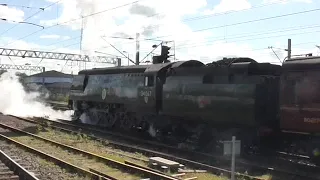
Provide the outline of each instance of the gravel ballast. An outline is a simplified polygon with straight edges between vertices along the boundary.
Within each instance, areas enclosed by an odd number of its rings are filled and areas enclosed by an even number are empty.
[[[17,146],[13,144],[11,144],[3,140],[0,140],[0,150],[1,150],[5,153],[10,156],[18,156],[21,161],[17,162],[20,164],[24,163],[23,168],[25,164],[31,168],[28,168],[28,170],[34,173],[37,177],[37,178],[45,180],[49,179],[52,180],[62,180],[66,179],[71,180],[82,180],[86,179],[86,178],[73,173],[67,172],[67,170],[60,167],[51,162],[39,157],[36,155],[28,152]]]

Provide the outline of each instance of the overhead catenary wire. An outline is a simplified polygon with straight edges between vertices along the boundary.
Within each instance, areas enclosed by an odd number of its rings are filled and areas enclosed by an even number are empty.
[[[59,0],[43,8],[39,8],[40,10],[24,19],[23,21],[26,21],[31,18],[43,11],[48,8],[49,8],[54,5],[60,2],[61,1],[63,0]],[[4,35],[4,34],[18,26],[20,24],[17,24],[0,33],[0,36]]]
[[[85,18],[91,16],[92,16],[105,12],[113,10],[127,6],[135,4],[143,0],[138,0],[130,3],[125,4],[112,8],[101,11],[94,13],[84,16],[82,16]],[[82,17],[80,18],[78,18],[70,20],[60,23],[50,26],[46,27],[47,28],[43,29],[44,30],[49,29],[53,27],[54,27],[65,24],[69,22],[71,22],[81,19]],[[41,31],[43,31],[41,30],[37,30],[39,31],[36,31],[20,38],[16,40],[16,41],[24,39],[37,33]],[[159,39],[157,38],[149,38],[148,40]],[[11,42],[7,44],[5,45],[9,45],[13,43],[14,42]],[[163,37],[162,35],[161,37]]]
[[[242,36],[242,38],[245,37],[250,37],[258,35],[274,34],[272,33],[277,32],[285,32],[294,30],[298,30],[300,26],[296,26],[296,28],[291,27],[293,28],[292,29],[284,28],[282,31],[281,29],[278,31],[271,30],[268,34],[267,32],[262,33],[258,32],[257,34],[251,34],[246,36]],[[184,49],[188,48],[206,46],[211,44],[208,43],[213,42],[213,41],[207,41],[203,43],[205,44],[199,44],[191,46],[178,46],[175,48],[180,49]],[[255,40],[264,39],[272,37],[278,37],[287,36],[288,34],[284,34],[286,35],[279,35],[256,38],[253,38],[241,40],[229,41],[230,42],[234,42],[250,40]],[[56,48],[49,51],[53,51],[57,49],[62,48],[69,47],[75,45],[77,45],[81,42],[77,42],[65,46]],[[317,31],[313,31],[309,32],[305,32],[289,34],[289,35],[296,35],[308,33],[319,32]],[[320,26],[318,25],[311,25],[309,26],[301,29],[303,29],[314,28]],[[230,40],[239,38],[241,37],[236,37],[234,38],[229,38],[225,40]],[[219,39],[214,39],[214,41],[215,41],[219,40]],[[73,38],[74,39],[78,37]],[[144,50],[140,51],[143,52],[143,51]],[[289,30],[284,30],[287,29]],[[247,34],[249,33],[244,33]]]
[[[51,26],[50,26],[44,29],[47,29],[55,26],[64,24],[68,22],[71,22],[77,20],[77,19],[73,20],[72,20],[55,25]],[[87,16],[95,15],[97,13],[94,13]],[[226,25],[221,26],[224,27],[226,27]],[[196,30],[195,32],[199,31],[200,30]],[[249,22],[247,23],[249,23],[253,22],[251,21]],[[135,3],[137,2],[132,2]],[[297,12],[300,13],[302,12]],[[282,14],[281,16],[283,16]],[[278,18],[277,16],[276,18]],[[253,21],[255,21],[254,19]],[[235,25],[234,23],[233,25]]]
[[[317,28],[320,27],[320,24],[311,24],[309,25],[305,25],[291,26],[283,28],[277,28],[271,29],[264,31],[252,32],[248,32],[236,34],[232,34],[228,36],[227,40],[241,38],[245,37],[249,37],[261,35],[277,33],[293,31],[305,29]],[[225,36],[217,36],[211,37],[213,36],[205,38],[208,40],[212,40],[216,41],[221,40],[226,40]],[[176,44],[184,42],[192,41],[194,39],[187,39],[185,40],[179,41],[175,41]],[[111,48],[108,46],[105,46],[98,48],[98,50],[106,49]],[[127,44],[132,44],[136,42],[123,42],[122,45]],[[141,51],[147,51],[146,49],[142,49]],[[204,43],[209,42],[211,41],[204,41]],[[186,44],[182,46],[189,45],[187,44]],[[175,47],[180,47],[179,45]],[[121,41],[117,42],[120,43]]]
[[[186,22],[191,21],[204,19],[208,18],[213,17],[224,15],[234,13],[245,11],[253,9],[260,8],[272,5],[282,3],[280,2],[284,2],[287,0],[278,0],[278,1],[267,3],[263,3],[259,5],[253,6],[249,8],[245,9],[237,10],[233,10],[220,13],[216,13],[209,15],[205,15],[197,16],[189,18],[186,18],[182,20],[182,22]],[[162,13],[155,13],[155,14],[147,16],[147,18],[149,18],[153,17],[157,15],[159,15]],[[159,25],[155,25],[153,26],[149,26],[147,27],[152,29],[157,27]],[[156,38],[149,38],[147,39],[143,39],[146,40],[156,40]]]
[[[250,8],[239,10],[233,10],[221,13],[215,13],[210,15],[194,16],[196,17],[186,18],[181,21],[185,22],[197,20],[213,17],[229,14],[238,12],[245,11],[253,9],[260,8],[272,5],[281,3],[282,2],[287,1],[285,0],[279,0],[279,1],[267,3],[263,3],[255,6],[250,7]],[[147,16],[147,18],[149,18],[153,17],[157,15],[159,15],[162,13],[155,13],[155,14]],[[48,46],[60,43],[60,41],[57,42],[49,45]],[[80,35],[79,37],[75,37],[68,40],[80,38]],[[127,44],[136,43],[134,42],[130,42],[128,43],[124,43]],[[153,40],[151,39],[142,39],[145,40]],[[131,37],[135,35],[136,34],[129,36]],[[122,42],[120,41],[119,41],[115,43]],[[104,30],[100,30],[98,31],[102,31]],[[119,37],[119,39],[123,39],[121,38]],[[125,39],[127,38],[122,38]],[[114,38],[113,36],[112,38]],[[117,36],[116,38],[118,38]],[[133,37],[132,39],[134,39]]]
[[[218,16],[230,14],[240,12],[246,11],[258,8],[262,8],[268,6],[278,4],[286,1],[288,0],[278,0],[278,1],[266,3],[262,3],[258,5],[250,7],[250,8],[243,9],[237,10],[232,10],[224,12],[209,14],[211,15],[205,15],[197,16],[189,18],[186,18],[182,19],[182,22],[187,22],[192,21],[205,19],[213,17],[217,17]],[[147,16],[147,18],[150,18],[158,15],[162,15],[162,13],[155,13],[155,14]],[[151,25],[153,26],[149,26],[148,28],[155,28],[160,25]]]
[[[83,15],[82,17],[73,19],[60,23],[59,23],[46,27],[43,29],[35,31],[25,36],[18,38],[18,39],[6,44],[7,45],[3,45],[6,46],[12,44],[17,41],[24,39],[40,32],[44,30],[50,29],[54,27],[62,25],[68,23],[73,22],[79,20],[83,18],[85,18],[99,14],[109,11],[121,8],[127,6],[132,5],[139,2],[139,1],[143,1],[142,0],[139,0],[132,2],[121,5],[111,8],[101,11],[89,14],[90,15]]]
[[[318,11],[320,10],[320,8],[316,8],[318,9],[313,9],[309,10],[296,12],[292,13],[285,14],[274,16],[267,17],[253,20],[251,20],[240,22],[224,25],[216,26],[208,28],[200,29],[192,31],[193,32],[198,32],[205,31],[213,29],[222,28],[239,25],[244,24],[245,24],[262,21],[274,19],[279,18],[296,15],[313,12]],[[151,38],[148,38],[148,40],[152,40],[173,36],[171,35],[165,35],[163,36],[159,36]],[[305,28],[300,26],[300,28],[304,29]],[[304,27],[307,28],[313,28],[311,27]],[[139,41],[145,41],[143,39]],[[317,27],[320,25],[316,25]],[[132,43],[134,42],[129,42]]]
[[[286,32],[297,31],[309,29],[313,29],[320,28],[320,25],[315,25],[317,26],[312,26],[308,27],[286,30],[282,30],[274,32],[270,32],[258,33],[255,34],[255,33],[250,34],[241,36],[229,37],[225,38],[222,36],[218,36],[215,38],[208,38],[209,41],[203,41],[198,44],[205,44],[209,42],[220,41],[227,41],[231,40],[244,38],[249,37],[260,36],[274,34]],[[190,44],[190,43],[187,44],[175,46],[178,47],[187,47],[190,45],[195,45],[195,43]],[[283,34],[281,35],[275,35],[270,37],[279,37],[290,35],[291,34]],[[303,34],[304,32],[300,33],[297,34]],[[260,39],[260,37],[257,37],[257,39]],[[318,30],[314,30],[316,31],[315,32],[318,32]],[[265,37],[267,38],[271,36],[269,36]],[[296,35],[296,33],[292,34],[295,35]],[[249,38],[252,39],[256,39],[254,38]],[[314,32],[314,31],[310,31],[313,32]],[[241,41],[243,40],[238,40]],[[308,31],[307,33],[309,33]],[[183,40],[182,42],[184,42]],[[234,42],[233,40],[232,42]]]
[[[225,36],[218,36],[205,38],[208,40],[200,42],[196,44],[194,42],[181,45],[175,45],[176,49],[182,48],[196,47],[197,45],[202,46],[202,44],[205,45],[207,45],[207,43],[219,41],[227,41],[231,40],[244,38],[248,37],[252,37],[264,35],[282,33],[286,32],[297,31],[301,30],[308,29],[320,28],[320,24],[315,24],[311,25],[308,25],[304,27],[302,26],[296,26],[288,27],[281,29],[276,30],[276,29],[269,30],[265,31],[256,32],[242,33],[230,35],[229,36],[228,38],[225,38]],[[178,41],[176,41],[176,44],[190,41],[191,39],[190,40]],[[285,34],[278,37],[286,36],[288,34]],[[261,39],[261,37],[257,37],[257,39]],[[253,39],[254,41],[254,38],[250,38],[250,40]],[[304,34],[302,33],[297,33],[300,34]],[[238,42],[236,41],[231,41],[234,42]],[[268,35],[267,39],[269,37]],[[241,41],[243,40],[238,40]]]
[[[289,37],[294,36],[304,34],[319,33],[320,31],[320,30],[315,30],[317,31],[312,31],[306,32],[296,33],[281,35],[269,36],[258,38],[254,38],[238,40],[232,41],[228,41],[228,43],[234,42],[247,41],[263,39],[278,37],[289,36],[291,36]],[[199,47],[211,45],[217,43],[214,41],[209,41],[204,44],[189,46],[184,46],[176,47],[176,49],[182,49],[194,47]]]
[[[11,4],[4,3],[0,3],[0,6],[14,7],[18,7],[30,9],[38,9],[42,10],[45,8],[38,7],[34,7],[21,5]]]
[[[193,32],[199,32],[206,31],[219,28],[222,28],[234,26],[245,24],[249,24],[250,23],[264,21],[274,19],[286,17],[296,15],[308,13],[318,11],[320,11],[320,8],[315,8],[317,9],[314,9],[303,11],[296,12],[273,16],[262,18],[251,20],[245,21],[234,23],[222,25],[210,27],[209,28],[205,28],[192,31]],[[149,39],[157,39],[167,37],[173,36],[171,35],[164,35],[156,37],[152,38]]]
[[[197,20],[204,19],[212,17],[224,15],[238,12],[241,12],[254,9],[259,8],[265,7],[268,6],[278,4],[286,1],[288,0],[280,0],[276,1],[267,3],[262,3],[258,5],[253,6],[249,8],[237,10],[232,10],[224,12],[211,14],[209,15],[204,15],[196,17],[186,18],[182,20],[184,22]]]
[[[214,16],[217,16],[232,13],[241,11],[243,10],[238,10],[240,11],[230,11],[222,13],[218,13],[211,15],[200,16],[186,19],[182,20],[184,21],[188,21],[206,18]],[[113,8],[98,12],[90,14],[84,17],[92,16],[98,14],[115,9],[126,6],[134,4],[139,2],[140,1],[135,1],[130,3],[129,3]],[[275,4],[277,4],[283,0],[280,0],[280,1],[269,3],[264,3],[260,5],[254,6],[250,7],[252,8],[244,9],[246,10],[263,7]],[[44,29],[49,29],[49,28],[64,24],[68,22],[71,22],[82,18],[81,16],[81,18],[70,20],[62,23],[47,27]],[[28,35],[18,39],[17,41],[28,37],[41,31],[40,29],[39,31],[37,31]],[[144,39],[140,41],[149,40],[153,40],[156,38],[152,39],[148,38],[150,39]],[[14,41],[7,44],[5,45],[9,45],[15,42],[15,41]],[[54,3],[49,6],[56,4]]]

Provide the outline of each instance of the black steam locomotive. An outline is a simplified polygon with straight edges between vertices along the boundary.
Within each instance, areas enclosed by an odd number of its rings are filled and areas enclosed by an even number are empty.
[[[75,111],[74,118],[83,122],[109,128],[118,128],[122,130],[146,132],[153,137],[168,142],[186,142],[194,144],[198,147],[212,147],[223,140],[230,140],[234,134],[240,141],[244,148],[261,145],[270,141],[270,137],[279,137],[292,140],[301,127],[305,133],[318,133],[320,129],[319,120],[313,118],[320,117],[320,112],[317,108],[317,103],[312,103],[313,114],[308,116],[307,112],[298,105],[288,99],[298,96],[305,97],[300,93],[292,92],[294,77],[292,73],[309,71],[308,68],[316,64],[320,65],[320,58],[313,57],[294,61],[287,61],[281,66],[268,63],[258,63],[254,60],[249,58],[236,58],[226,59],[205,65],[199,61],[194,60],[145,65],[121,67],[99,68],[80,71],[73,81],[70,94],[70,104]],[[318,142],[311,138],[312,150],[317,155]],[[304,101],[303,108],[309,108],[308,101]],[[300,126],[295,126],[290,124],[291,119]],[[279,135],[286,130],[290,135]],[[275,139],[271,138],[271,144],[276,144]],[[313,90],[311,94],[320,91]],[[307,76],[302,75],[300,80]],[[306,115],[297,115],[305,112]],[[300,70],[300,66],[306,68]]]

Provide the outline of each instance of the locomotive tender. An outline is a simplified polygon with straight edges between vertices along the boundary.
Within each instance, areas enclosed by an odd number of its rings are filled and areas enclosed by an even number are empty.
[[[291,142],[296,139],[296,135],[320,132],[320,113],[319,108],[320,98],[319,94],[320,78],[317,71],[320,67],[320,57],[308,57],[284,62],[282,66],[265,63],[258,63],[254,60],[249,58],[238,58],[223,60],[206,65],[196,60],[173,62],[158,64],[120,67],[98,68],[80,71],[74,79],[71,89],[69,103],[75,111],[75,119],[80,119],[82,123],[88,123],[111,128],[119,128],[123,130],[138,130],[149,133],[153,137],[159,138],[174,137],[179,141],[197,142],[200,146],[214,144],[222,140],[229,140],[233,134],[241,140],[244,147],[259,143],[266,137],[281,136],[278,143],[284,139]],[[308,138],[308,142],[313,142],[307,147],[315,152],[319,144],[315,136],[303,136]],[[278,134],[284,132],[289,135]]]

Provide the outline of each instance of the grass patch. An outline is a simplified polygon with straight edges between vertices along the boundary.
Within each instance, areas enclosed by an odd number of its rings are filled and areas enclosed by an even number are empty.
[[[113,168],[108,166],[104,163],[90,157],[88,157],[82,154],[76,154],[67,150],[61,148],[50,144],[29,136],[15,136],[17,137],[13,137],[13,139],[28,145],[41,151],[45,153],[47,153],[72,164],[85,169],[89,170],[89,168],[91,168],[114,177],[125,180],[132,180],[139,179],[142,178],[138,176],[133,174],[129,174],[118,169]],[[48,165],[48,163],[45,164]]]
[[[81,131],[74,133],[67,133],[62,131],[56,130],[50,126],[52,123],[48,121],[42,121],[43,125],[38,124],[36,129],[36,134],[42,137],[56,141],[70,146],[102,156],[116,161],[123,162],[126,160],[143,166],[147,166],[148,157],[140,153],[136,153],[128,152],[106,145],[104,141],[92,139],[91,137],[86,134],[81,133]],[[198,179],[209,180],[223,180],[228,179],[227,177],[219,176],[209,173],[188,173],[182,178],[186,178],[197,177]],[[90,167],[102,172],[114,172],[119,170],[109,169],[105,171],[102,169],[100,165]],[[265,175],[259,178],[265,179],[269,179],[269,176]],[[245,179],[243,178],[237,178],[240,179]]]
[[[79,132],[75,134],[70,134],[63,132],[55,130],[49,127],[45,127],[47,128],[40,129],[40,127],[37,133],[39,136],[47,138],[67,145],[86,151],[118,161],[123,162],[126,160],[132,161],[136,163],[138,162],[140,164],[145,165],[146,161],[148,161],[148,157],[145,156],[139,153],[132,153],[123,151],[119,149],[115,149],[109,146],[106,146],[105,143],[100,141],[91,139],[90,137],[85,134],[83,134]]]
[[[143,166],[147,166],[148,157],[138,152],[134,153],[130,152],[126,152],[120,149],[116,149],[112,147],[108,146],[102,141],[92,139],[87,135],[80,132],[69,134],[58,130],[52,129],[50,125],[44,128],[39,128],[38,135],[61,143],[65,144],[99,155],[118,161],[123,162],[126,160]],[[202,179],[207,180],[211,179],[216,180],[224,179],[210,173],[199,173],[197,174],[188,174],[187,177],[192,177],[195,175],[199,176],[198,179]]]

